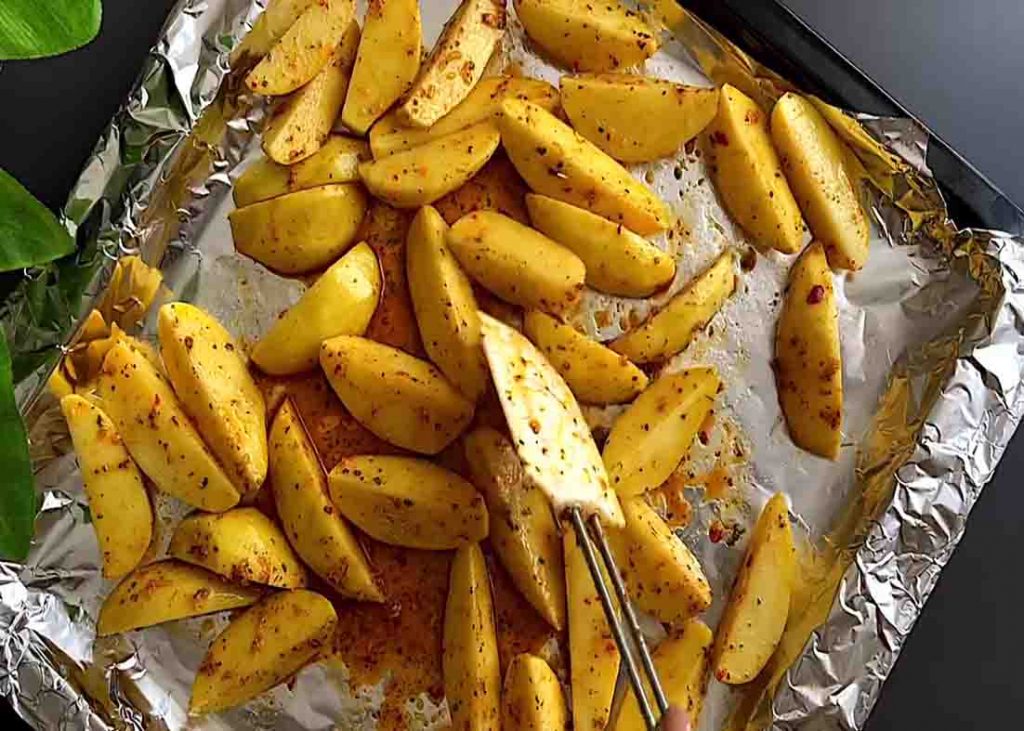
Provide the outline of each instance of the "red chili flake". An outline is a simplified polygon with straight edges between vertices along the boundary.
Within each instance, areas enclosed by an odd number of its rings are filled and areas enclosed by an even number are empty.
[[[711,134],[711,141],[715,144],[723,146],[728,146],[729,142],[728,136],[722,131],[716,131]]]
[[[806,303],[813,305],[818,304],[823,301],[825,294],[825,288],[821,285],[814,285],[810,290],[807,296]]]
[[[720,521],[714,521],[709,527],[708,535],[711,542],[716,544],[722,541],[725,535],[725,527]]]

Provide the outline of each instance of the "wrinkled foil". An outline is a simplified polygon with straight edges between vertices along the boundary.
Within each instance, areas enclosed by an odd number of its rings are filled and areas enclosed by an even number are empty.
[[[692,473],[711,467],[725,450],[744,457],[727,465],[738,500],[705,502],[689,483],[695,516],[680,533],[704,563],[717,596],[707,621],[715,623],[745,544],[706,540],[714,520],[746,528],[770,492],[785,490],[805,546],[798,596],[781,646],[760,678],[739,690],[712,683],[700,728],[861,729],[928,595],[965,528],[968,514],[1014,432],[1024,409],[1021,379],[1024,362],[1024,256],[1020,240],[999,232],[957,229],[925,165],[928,136],[913,121],[851,116],[823,104],[819,106],[856,155],[874,220],[871,257],[864,271],[838,277],[846,399],[843,457],[834,465],[799,452],[788,442],[771,379],[772,328],[789,261],[778,254],[762,255],[744,278],[745,290],[670,368],[696,362],[715,363],[727,385],[714,434],[689,460]],[[31,271],[0,310],[14,358],[18,398],[29,428],[39,493],[36,539],[26,563],[0,562],[0,693],[36,728],[372,728],[384,687],[349,687],[344,666],[323,663],[306,668],[292,681],[238,710],[196,721],[184,714],[191,679],[209,641],[226,623],[224,616],[187,620],[96,642],[93,623],[110,582],[104,581],[81,482],[59,410],[43,384],[62,354],[69,351],[79,321],[105,296],[117,259],[136,253],[163,273],[162,296],[194,301],[218,315],[243,341],[257,337],[304,289],[235,254],[227,225],[230,182],[254,156],[265,106],[243,91],[229,58],[265,3],[258,0],[183,0],[173,9],[126,102],[99,141],[64,209],[66,227],[79,238],[80,253],[66,261]],[[642,303],[590,293],[576,323],[602,339],[612,337],[680,288],[723,248],[746,249],[747,242],[722,209],[693,150],[634,170],[674,207],[681,224],[655,241],[676,257],[680,272],[669,291]],[[767,104],[789,85],[667,0],[658,6],[671,30],[663,50],[645,65],[648,74],[699,84],[729,81]],[[498,61],[556,83],[559,72],[534,53],[514,19]],[[454,4],[453,0],[423,0],[425,42],[432,43]],[[448,711],[420,697],[408,705],[420,728],[444,724]],[[165,540],[181,508],[161,499],[159,534]],[[617,409],[586,409],[594,428],[607,428]]]

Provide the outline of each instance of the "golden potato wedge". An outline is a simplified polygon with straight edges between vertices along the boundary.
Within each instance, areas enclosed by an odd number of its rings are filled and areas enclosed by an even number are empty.
[[[631,401],[647,387],[648,379],[644,373],[624,357],[565,324],[542,312],[531,310],[526,313],[524,319],[524,332],[566,381],[575,396],[582,402],[597,404],[611,404]]]
[[[514,99],[504,99],[499,123],[502,145],[521,176],[535,192],[585,208],[593,213],[621,224],[641,235],[654,234],[668,227],[671,221],[669,210],[657,196],[616,161],[545,109],[530,102]]]
[[[559,91],[545,81],[524,77],[496,76],[481,79],[465,99],[430,127],[424,129],[406,126],[400,122],[398,109],[386,115],[370,129],[369,142],[374,158],[378,159],[400,151],[415,147],[485,121],[497,121],[503,98],[515,98],[530,101],[552,112],[559,106]]]
[[[231,53],[232,67],[235,60],[244,56],[259,58],[264,57],[310,5],[318,0],[269,0],[265,9],[256,20],[251,30],[243,37],[241,44]]]
[[[361,135],[407,91],[415,79],[420,68],[422,36],[419,0],[369,0],[364,22],[364,26],[356,60],[341,116],[341,120],[348,128]]]
[[[158,325],[162,359],[170,381],[185,410],[194,421],[200,433],[242,494],[254,493],[262,484],[267,472],[266,410],[263,398],[233,337],[214,317],[194,306],[180,301],[163,305],[159,310]]]
[[[427,206],[419,211],[411,224],[406,244],[406,270],[411,298],[424,347],[428,356],[448,379],[471,401],[476,402],[490,382],[481,346],[480,325],[476,302],[470,282],[448,249],[446,242],[448,227],[435,208]]]
[[[103,576],[110,579],[122,577],[138,565],[149,546],[152,536],[153,516],[148,494],[138,467],[130,456],[112,420],[98,406],[79,395],[71,394],[61,398],[61,408],[67,423],[79,465],[90,510],[92,523],[100,548]]]
[[[568,717],[565,699],[558,678],[546,661],[537,656],[523,653],[513,658],[506,671],[502,691],[502,726],[509,731],[563,731],[567,728]]]
[[[123,579],[106,597],[100,609],[96,627],[97,636],[103,637],[181,619],[248,606],[259,600],[264,592],[258,587],[247,587],[234,584],[202,568],[172,560],[164,560],[139,567]]]
[[[198,715],[219,711],[239,705],[284,681],[316,658],[323,647],[328,644],[337,623],[337,616],[331,603],[324,597],[311,591],[298,589],[273,594],[247,610],[233,621],[215,638],[198,670],[193,684],[189,707],[189,714]]]
[[[783,305],[776,331],[774,368],[780,404],[793,442],[811,453],[833,460],[837,458],[840,449],[843,403],[842,364],[838,320],[838,307],[834,290],[833,277],[822,245],[815,241],[801,256],[791,268]]]
[[[239,208],[280,196],[292,191],[291,186],[291,175],[288,167],[276,163],[266,157],[262,157],[248,166],[233,184],[232,193],[235,206]]]
[[[454,473],[423,459],[394,456],[357,456],[343,458],[329,474],[329,490],[332,501],[345,517],[373,538],[388,544],[427,550],[448,550],[481,540],[488,535],[488,515],[483,498],[471,484]]]
[[[772,655],[783,633],[789,612],[791,591],[796,569],[795,549],[785,495],[777,493],[765,506],[752,533],[747,553],[737,576],[726,608],[718,627],[712,662],[715,676],[719,681],[729,684],[742,684],[756,677]]]
[[[435,123],[466,98],[479,80],[494,50],[504,33],[506,22],[505,4],[503,0],[463,0],[449,20],[420,71],[418,76],[398,109],[399,119],[407,126],[426,128]]]
[[[252,360],[263,371],[272,375],[289,375],[314,368],[318,361],[322,341],[340,335],[363,335],[376,309],[382,288],[382,278],[378,260],[372,249],[364,242],[354,247],[324,272],[320,277],[256,344],[252,352]]]
[[[483,493],[490,521],[490,542],[520,592],[549,624],[557,630],[562,630],[565,624],[565,588],[561,542],[550,505],[545,495],[526,476],[514,447],[506,437],[490,427],[479,427],[464,438],[464,449],[473,482]]]
[[[842,143],[810,101],[794,93],[787,93],[778,100],[771,114],[771,135],[790,186],[816,240],[822,243],[830,265],[834,268],[856,270],[864,267],[868,254],[870,228],[845,162],[847,154]]]
[[[563,76],[560,81],[563,107],[575,130],[614,158],[627,163],[637,163],[675,156],[684,144],[698,135],[717,114],[719,91],[715,88],[694,87],[646,77],[626,74],[584,74],[576,76]]]
[[[380,602],[384,600],[361,545],[330,500],[325,473],[309,436],[291,400],[286,398],[274,419],[270,435],[270,481],[278,516],[284,532],[297,553],[310,568],[342,595],[364,600]]]
[[[243,207],[289,193],[326,185],[359,182],[358,164],[370,157],[369,147],[365,141],[335,134],[330,135],[318,151],[304,160],[289,166],[280,165],[264,157],[251,164],[235,182],[233,188],[233,199],[237,207]]]
[[[102,407],[114,422],[131,456],[158,489],[201,509],[215,512],[227,510],[237,504],[241,495],[199,435],[170,385],[142,353],[123,340],[118,340],[107,352],[97,384],[97,391]]]
[[[587,71],[610,71],[639,65],[657,51],[659,43],[652,29],[634,12],[626,8],[616,0],[596,3],[585,0],[514,0],[517,15],[528,35],[544,52],[560,63],[574,70]]]
[[[333,56],[354,16],[354,0],[317,0],[308,5],[274,45],[267,54],[246,76],[245,83],[252,92],[267,95],[281,95],[289,93],[304,85],[326,66]]]
[[[676,373],[666,374],[658,378],[616,419],[605,443],[602,455],[611,483],[621,498],[637,496],[660,485],[666,480],[689,450],[702,423],[713,407],[721,382],[714,367],[691,367]]]
[[[645,239],[622,226],[585,210],[556,199],[535,194],[527,194],[526,201],[532,223],[537,229],[576,254],[585,263],[587,284],[596,290],[625,297],[645,297],[671,282],[675,275],[676,267],[673,258]]]
[[[584,263],[569,250],[528,227],[495,211],[483,210],[469,213],[458,220],[448,232],[447,244],[458,261],[472,278],[503,299],[514,304],[557,312],[571,309],[578,301],[585,278]]]
[[[637,363],[647,363],[665,360],[684,350],[689,344],[694,334],[705,327],[736,289],[735,259],[731,252],[725,252],[710,267],[692,280],[666,304],[636,328],[624,334],[610,343],[610,348]]]
[[[411,208],[430,204],[463,185],[482,168],[498,147],[499,135],[493,123],[485,122],[405,151],[375,161],[360,163],[359,172],[366,187],[378,198],[398,208]]]
[[[299,191],[231,211],[228,216],[236,249],[278,273],[294,275],[319,270],[333,262],[352,245],[367,208],[367,197],[359,185],[327,185]]]
[[[705,154],[710,172],[727,211],[752,238],[755,244],[764,249],[774,249],[787,254],[798,253],[804,242],[804,226],[800,210],[788,185],[770,135],[767,116],[755,102],[733,86],[727,84],[721,89],[717,114],[705,131]]]
[[[182,561],[203,567],[237,583],[255,583],[284,588],[304,587],[308,581],[306,571],[277,525],[256,508],[242,507],[219,514],[194,514],[182,520],[174,531],[168,549],[169,555]]]
[[[451,565],[443,635],[443,672],[445,693],[452,719],[451,728],[461,731],[484,731],[500,729],[500,708],[501,676],[490,582],[483,554],[478,544],[471,543],[458,548]]]

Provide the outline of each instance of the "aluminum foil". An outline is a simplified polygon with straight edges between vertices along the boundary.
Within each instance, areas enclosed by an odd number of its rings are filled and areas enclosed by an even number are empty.
[[[779,414],[770,368],[772,330],[789,261],[778,254],[760,256],[715,324],[668,368],[706,361],[719,366],[727,387],[711,438],[682,468],[678,481],[695,507],[692,521],[679,532],[701,558],[717,594],[708,622],[716,620],[744,546],[744,531],[769,493],[785,490],[805,545],[801,586],[783,643],[763,674],[741,690],[712,683],[700,728],[860,729],[909,632],[1024,410],[1022,317],[1024,264],[1020,240],[998,232],[959,229],[950,221],[924,161],[928,138],[914,122],[851,116],[820,106],[857,155],[874,221],[871,257],[864,271],[839,277],[846,405],[842,458],[832,465],[793,448]],[[387,685],[354,685],[342,663],[320,663],[241,709],[196,721],[185,716],[190,681],[210,639],[227,621],[223,616],[178,622],[97,643],[93,623],[109,584],[100,577],[98,553],[77,468],[57,406],[42,386],[87,311],[107,298],[116,260],[134,253],[161,270],[164,286],[157,297],[187,299],[213,311],[242,339],[256,338],[304,289],[235,254],[227,225],[230,182],[257,154],[264,104],[244,92],[229,59],[264,3],[257,0],[181,0],[172,12],[131,94],[97,145],[65,208],[66,222],[82,246],[74,259],[30,272],[0,312],[14,354],[19,398],[32,438],[40,505],[33,551],[25,564],[0,563],[0,689],[19,714],[37,728],[373,728]],[[749,244],[721,209],[698,154],[691,150],[634,171],[672,205],[680,223],[657,240],[680,264],[673,292],[725,247],[746,251]],[[650,75],[702,84],[727,80],[767,103],[789,85],[666,1],[666,44],[644,69]],[[668,297],[640,303],[588,293],[577,323],[604,340]],[[511,66],[555,82],[560,72],[533,51],[514,19],[493,67]],[[443,726],[448,710],[425,694],[406,705],[410,727]],[[432,43],[455,0],[423,0],[425,41]],[[731,499],[702,500],[713,473],[732,482]],[[170,500],[159,501],[163,537],[183,511]],[[607,426],[617,409],[587,409],[597,431]],[[734,541],[710,542],[708,530],[725,525]],[[144,320],[140,332],[151,336],[153,322]]]

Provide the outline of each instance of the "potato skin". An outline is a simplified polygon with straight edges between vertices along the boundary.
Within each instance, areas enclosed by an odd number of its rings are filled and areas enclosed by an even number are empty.
[[[563,731],[567,728],[568,717],[565,699],[558,678],[548,664],[539,657],[524,653],[513,658],[507,669],[502,689],[502,726],[509,731]]]
[[[282,165],[264,157],[251,164],[233,184],[233,200],[239,208],[290,193],[326,185],[359,182],[358,164],[370,157],[369,148],[365,141],[335,134],[329,136],[318,151],[306,159],[289,166]]]

